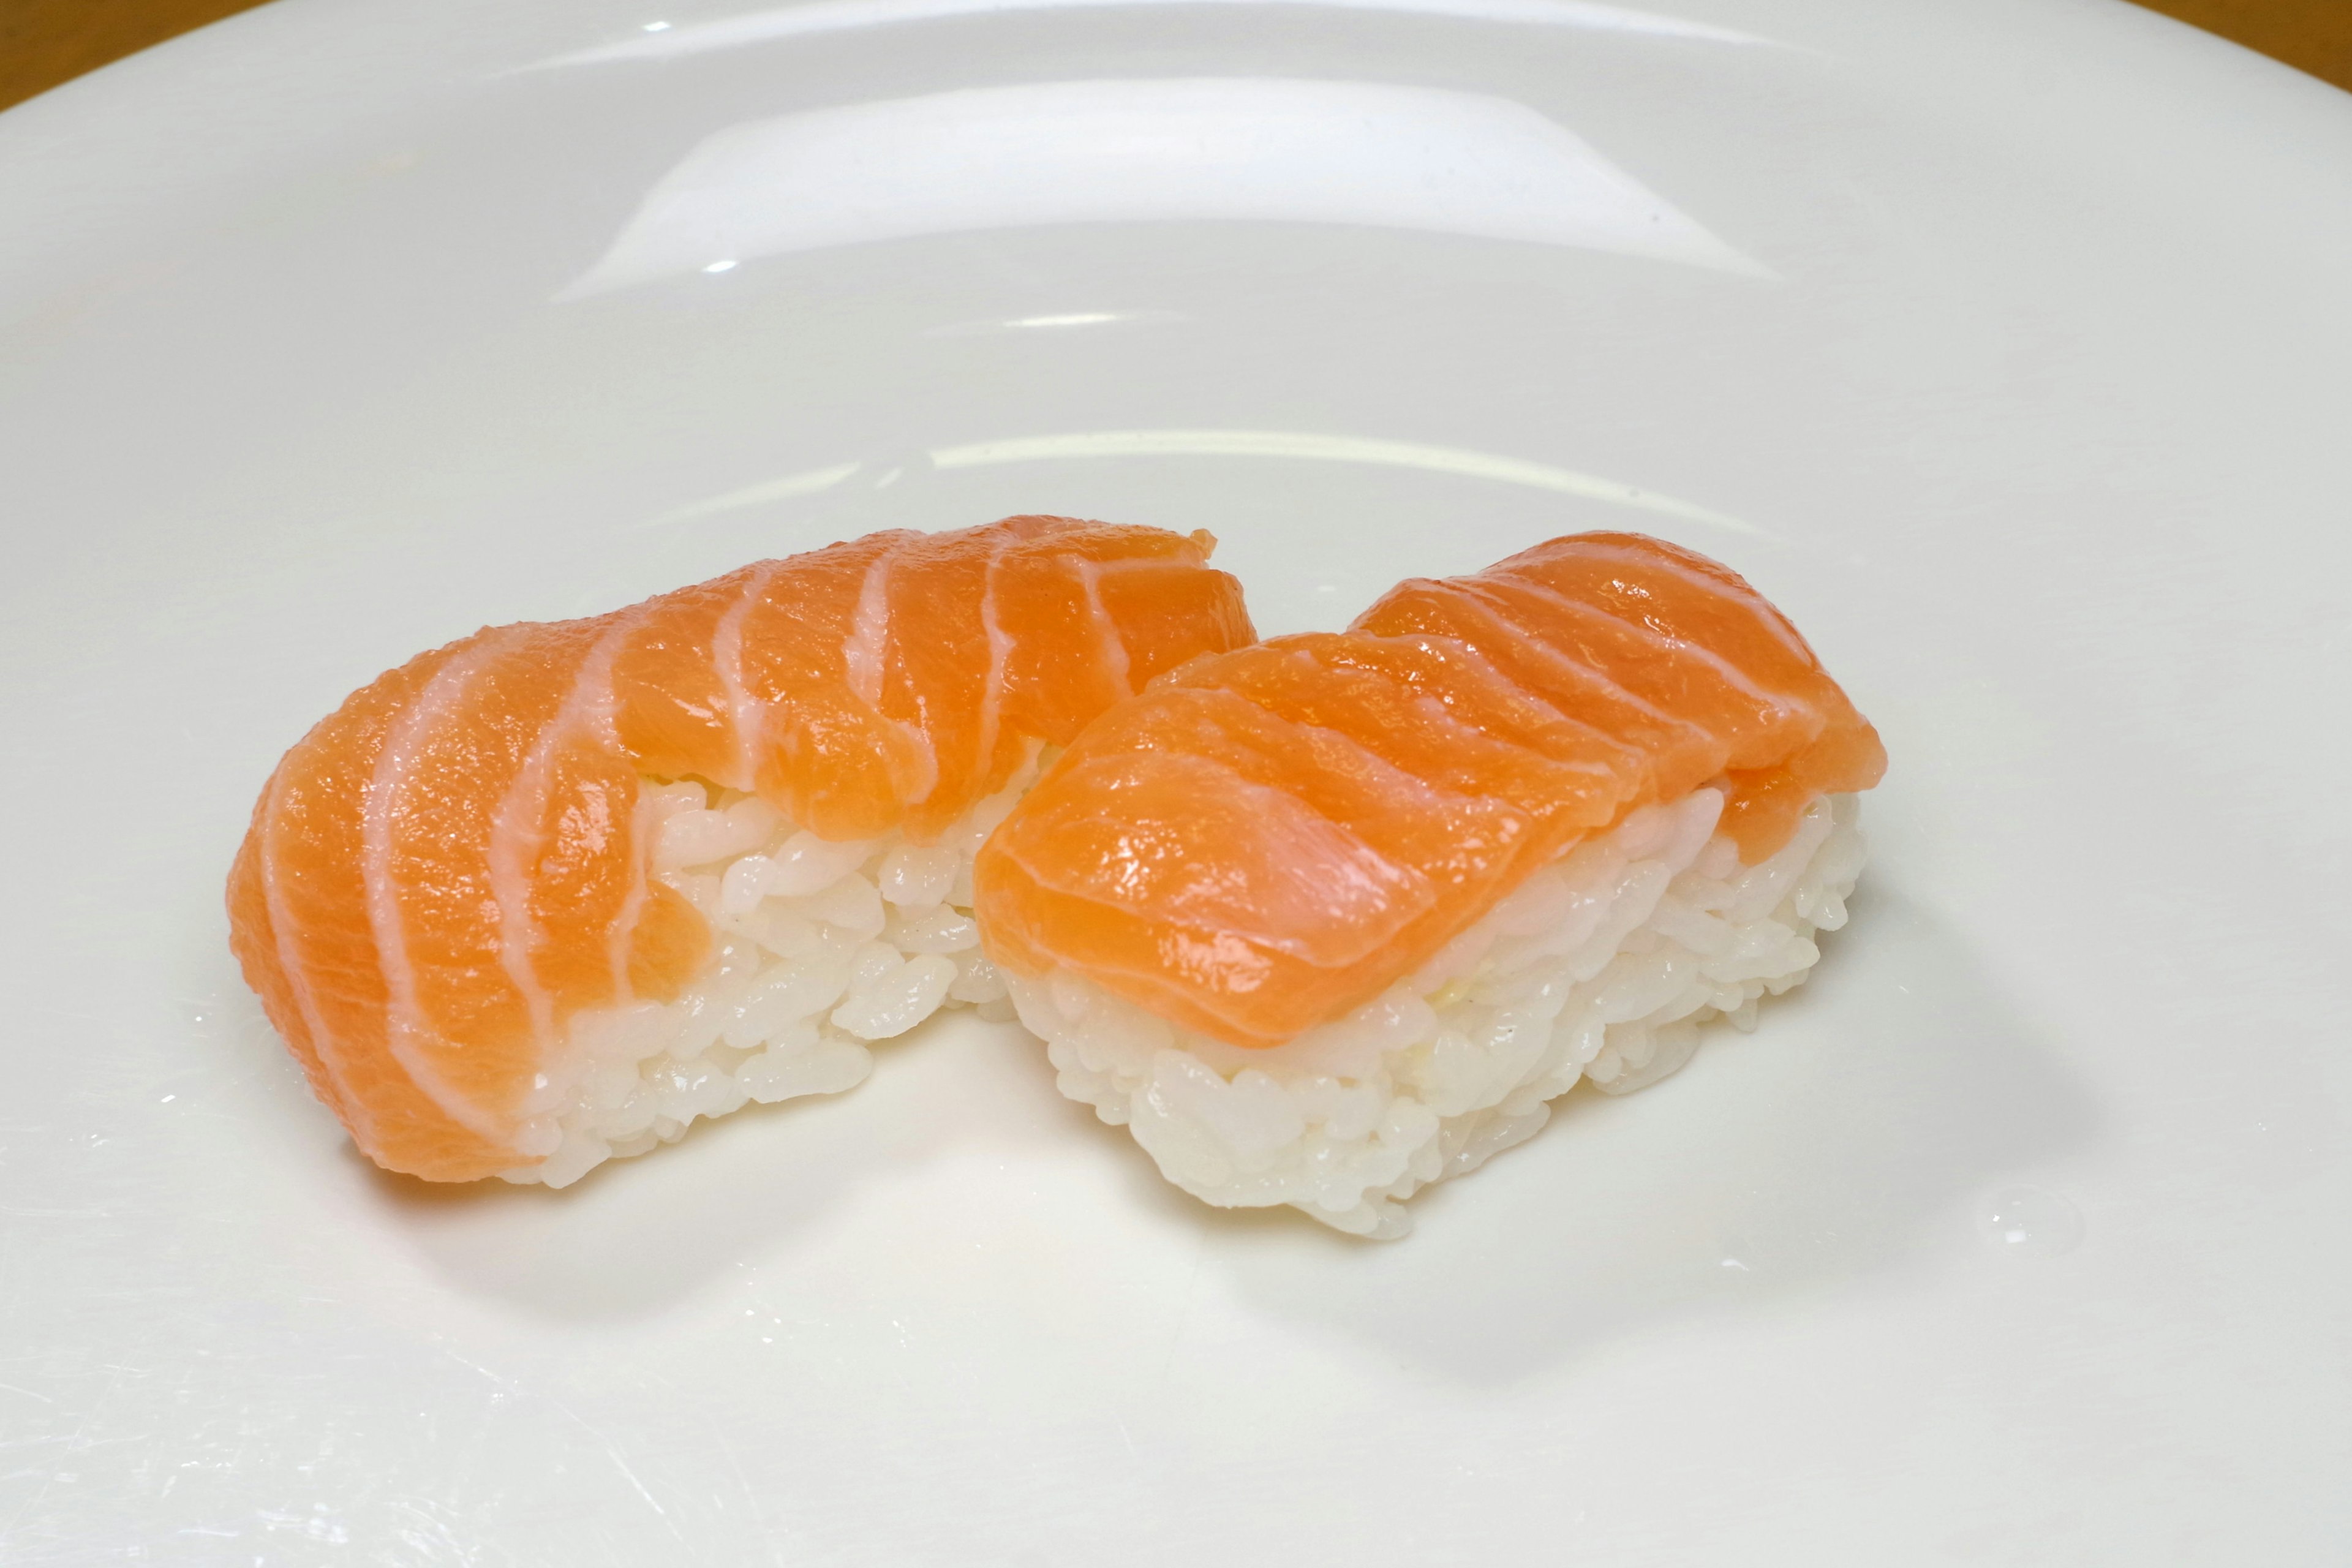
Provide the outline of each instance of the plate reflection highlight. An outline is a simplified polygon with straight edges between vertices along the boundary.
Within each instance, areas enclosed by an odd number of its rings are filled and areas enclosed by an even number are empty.
[[[1226,221],[1340,225],[1445,234],[1618,253],[1759,279],[1772,276],[1553,121],[1507,98],[1425,88],[1329,80],[1211,78],[1155,80],[1085,80],[981,89],[821,110],[735,125],[706,138],[653,187],[600,260],[556,298],[569,301],[746,259],[933,235],[1072,224]]]

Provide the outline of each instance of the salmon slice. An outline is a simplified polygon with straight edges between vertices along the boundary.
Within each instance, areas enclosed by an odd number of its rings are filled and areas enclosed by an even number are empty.
[[[1551,541],[1467,578],[1405,583],[1341,633],[1286,637],[1195,661],[1102,717],[1057,762],[983,847],[975,869],[976,907],[991,955],[1018,975],[1073,974],[1181,1028],[1243,1048],[1271,1048],[1363,1005],[1424,964],[1538,869],[1650,805],[1682,801],[1712,782],[1725,797],[1721,827],[1751,866],[1777,854],[1815,797],[1870,788],[1885,766],[1880,742],[1785,618],[1734,573],[1695,553],[1636,534],[1589,533]]]
[[[1207,565],[1211,536],[1028,516],[948,534],[884,533],[741,570],[594,619],[490,628],[415,659],[358,691],[286,754],[261,796],[228,881],[231,944],[242,968],[317,1093],[377,1164],[436,1181],[463,1181],[533,1167],[567,1137],[550,1110],[575,1024],[670,1005],[742,953],[788,971],[778,952],[806,952],[771,993],[824,966],[872,979],[846,956],[883,923],[874,885],[832,893],[839,929],[797,913],[735,910],[718,926],[718,875],[656,874],[650,853],[667,813],[752,826],[775,844],[803,829],[830,873],[895,850],[893,888],[928,879],[929,922],[906,939],[919,954],[955,952],[957,914],[945,901],[952,867],[929,847],[1007,788],[1044,744],[1066,744],[1095,715],[1175,665],[1254,638],[1236,584]]]

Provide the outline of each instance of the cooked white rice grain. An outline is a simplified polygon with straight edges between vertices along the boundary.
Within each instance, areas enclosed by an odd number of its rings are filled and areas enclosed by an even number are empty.
[[[544,1160],[501,1173],[510,1182],[564,1187],[601,1163],[677,1141],[695,1119],[720,1117],[745,1105],[849,1089],[871,1071],[868,1043],[899,1037],[941,1008],[976,1006],[984,1017],[1010,1017],[1004,978],[982,954],[971,908],[971,864],[981,844],[1034,779],[1034,764],[929,846],[908,845],[899,834],[851,843],[820,840],[761,800],[688,782],[646,781],[640,798],[640,840],[649,846],[649,874],[688,899],[712,924],[714,955],[676,1001],[584,1010],[569,1020],[563,1047],[530,1098],[520,1148]]]
[[[1024,1025],[1045,1039],[1063,1093],[1129,1130],[1171,1181],[1216,1206],[1293,1205],[1330,1226],[1380,1239],[1406,1235],[1412,1221],[1402,1202],[1425,1184],[1465,1173],[1535,1133],[1549,1118],[1548,1102],[1582,1080],[1617,1095],[1662,1080],[1691,1058],[1702,1024],[1719,1016],[1750,1029],[1759,999],[1800,984],[1818,958],[1815,931],[1838,929],[1866,853],[1853,795],[1815,798],[1789,845],[1760,865],[1742,868],[1733,842],[1714,831],[1725,797],[1706,788],[1672,805],[1645,807],[1538,872],[1415,973],[1348,1016],[1269,1049],[1244,1049],[1177,1027],[1068,972],[1004,978]]]

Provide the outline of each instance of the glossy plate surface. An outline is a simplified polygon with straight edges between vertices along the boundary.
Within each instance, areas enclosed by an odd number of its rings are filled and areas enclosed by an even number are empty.
[[[2352,1554],[2347,857],[2352,668],[2352,98],[2119,5],[2000,0],[1675,0],[1670,15],[1559,0],[837,0],[758,12],[703,0],[286,0],[0,115],[0,666],[11,893],[0,916],[0,1558],[11,1563],[2315,1563]],[[962,525],[1024,510],[1214,529],[1267,630],[1336,626],[1401,575],[1463,571],[1577,527],[1647,528],[1730,561],[1791,612],[1890,742],[1867,890],[1811,986],[1641,1096],[1570,1100],[1538,1142],[1419,1203],[1419,1234],[1388,1247],[1193,1205],[1054,1087],[1025,1037],[967,1020],[902,1040],[855,1095],[745,1114],[566,1191],[429,1192],[367,1168],[307,1095],[228,963],[218,889],[252,798],[280,750],[377,669],[488,622],[573,615],[874,527]]]

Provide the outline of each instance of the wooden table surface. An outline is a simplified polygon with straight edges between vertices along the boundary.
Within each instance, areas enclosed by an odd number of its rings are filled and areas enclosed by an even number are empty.
[[[116,58],[254,5],[259,0],[0,0],[0,109]],[[2347,89],[2352,89],[2352,0],[2141,0],[2152,8],[2221,35]]]

